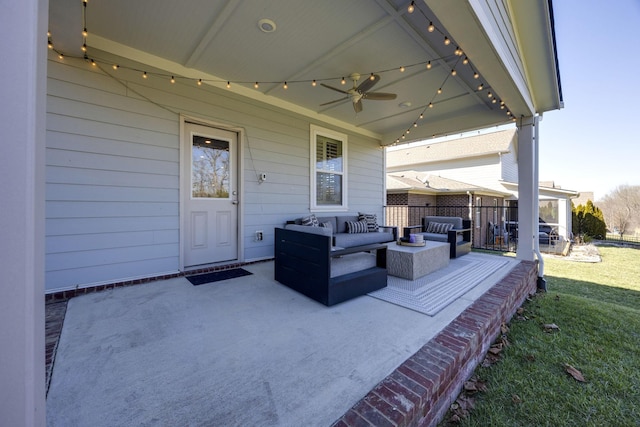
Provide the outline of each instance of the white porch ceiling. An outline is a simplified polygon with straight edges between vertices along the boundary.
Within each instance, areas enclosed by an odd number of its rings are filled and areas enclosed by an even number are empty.
[[[553,39],[546,19],[548,1],[531,1],[528,7],[507,10],[509,2],[460,0],[455,2],[435,0],[417,1],[415,11],[409,15],[406,0],[334,0],[312,1],[288,0],[227,0],[223,1],[189,0],[178,2],[171,0],[90,0],[86,7],[88,56],[95,49],[122,56],[177,75],[201,76],[204,82],[222,88],[230,81],[233,89],[261,100],[329,120],[348,124],[389,144],[410,129],[405,141],[500,124],[510,121],[505,110],[486,95],[490,91],[518,117],[557,108],[553,101],[538,109],[536,98],[553,99],[553,88],[557,87],[557,76],[532,73],[538,79],[533,87],[528,83],[525,56],[531,51],[532,58],[556,64],[546,39]],[[67,55],[81,55],[82,5],[79,0],[50,0],[50,29],[55,47]],[[367,76],[373,72],[382,77],[372,91],[397,93],[397,99],[389,101],[363,100],[364,110],[356,115],[350,100],[320,107],[324,103],[340,98],[341,94],[320,86],[312,87],[312,79],[346,90],[352,86],[348,76],[355,72]],[[537,25],[521,25],[527,32],[539,31],[537,40],[525,39],[525,52],[517,43],[520,38],[512,27],[513,13],[530,14],[537,11]],[[272,19],[277,27],[275,32],[265,33],[258,28],[258,20]],[[477,12],[498,12],[499,19],[488,21]],[[457,45],[466,52],[462,57],[454,55]],[[430,21],[437,27],[435,32],[426,31]],[[445,27],[433,10],[437,10],[450,29]],[[497,34],[507,41],[496,47]],[[469,56],[470,65],[462,65],[463,56]],[[453,42],[447,46],[442,43],[445,35]],[[347,85],[340,85],[340,77],[346,77]],[[432,61],[433,67],[427,71],[426,61]],[[474,80],[473,71],[480,71],[480,77]],[[480,82],[484,83],[483,91],[476,89]],[[439,96],[436,92],[440,86],[444,91]],[[454,66],[458,75],[450,76]],[[258,90],[253,87],[255,81],[260,83]],[[435,108],[426,108],[432,101]],[[544,95],[535,95],[545,89]]]

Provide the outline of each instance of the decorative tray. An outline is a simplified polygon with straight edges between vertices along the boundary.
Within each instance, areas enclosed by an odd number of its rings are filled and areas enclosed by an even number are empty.
[[[411,243],[408,239],[404,238],[400,238],[402,239],[398,239],[397,244],[402,246],[421,247],[425,246],[426,245],[426,241]]]

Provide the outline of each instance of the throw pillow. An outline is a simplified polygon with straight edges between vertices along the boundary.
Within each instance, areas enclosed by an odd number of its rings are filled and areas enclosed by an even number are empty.
[[[347,232],[350,234],[360,233],[364,233],[368,232],[367,223],[366,221],[346,221],[347,228]]]
[[[453,228],[453,224],[449,223],[445,223],[429,222],[426,232],[430,233],[441,234],[447,234],[449,230]]]
[[[377,223],[377,218],[376,214],[370,214],[362,213],[360,212],[358,217],[359,221],[366,221],[367,223],[368,232],[376,232],[380,229]]]
[[[301,219],[301,225],[308,226],[318,227],[319,226],[319,222],[317,218],[313,213],[309,216]]]

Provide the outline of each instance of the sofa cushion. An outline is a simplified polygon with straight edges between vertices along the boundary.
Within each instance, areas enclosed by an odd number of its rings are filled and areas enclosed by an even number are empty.
[[[337,228],[336,217],[334,216],[328,216],[326,217],[317,217],[318,220],[320,224],[321,225],[328,222],[331,223],[331,227],[334,233],[335,233]]]
[[[377,223],[377,218],[376,214],[369,214],[360,212],[358,215],[359,221],[363,221],[363,220],[367,222],[368,231],[371,232],[377,232],[379,228],[378,224]]]
[[[423,235],[425,240],[444,242],[448,242],[448,234],[444,234],[432,233],[422,232],[424,233],[418,233],[416,234],[421,234]],[[463,241],[463,238],[462,234],[457,234],[456,237],[456,241],[459,243]]]
[[[285,229],[304,232],[309,233],[323,235],[331,237],[332,233],[331,229],[320,227],[308,226],[293,224],[285,224]]]
[[[320,227],[324,228],[329,229],[333,232],[333,228],[332,223],[331,221],[325,221],[327,222],[322,222],[320,223]]]
[[[347,248],[370,244],[390,242],[394,240],[393,233],[389,232],[370,232],[365,233],[359,233],[355,234],[339,233],[334,236],[336,246]]]
[[[443,223],[435,222],[431,222],[430,221],[426,230],[427,233],[443,234],[447,234],[449,230],[453,228],[453,224],[449,223]]]
[[[368,228],[367,223],[366,221],[348,221],[346,222],[347,228],[347,233],[349,234],[364,233],[368,232]]]

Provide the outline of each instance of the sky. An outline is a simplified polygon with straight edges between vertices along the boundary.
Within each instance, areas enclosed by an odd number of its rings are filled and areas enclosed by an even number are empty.
[[[564,188],[579,191],[593,191],[596,202],[620,185],[640,185],[640,0],[553,0],[557,48],[564,104],[564,109],[544,113],[539,130],[539,177],[541,181],[553,181]]]

